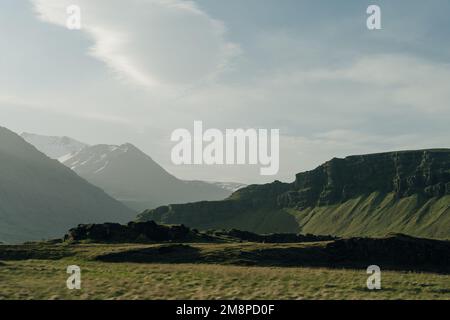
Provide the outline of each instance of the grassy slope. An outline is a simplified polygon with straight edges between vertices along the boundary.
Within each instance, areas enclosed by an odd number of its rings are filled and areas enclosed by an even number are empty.
[[[398,232],[420,237],[450,239],[450,196],[425,200],[420,199],[416,196],[407,197],[399,200],[394,199],[393,194],[385,194],[373,193],[368,196],[349,200],[341,204],[311,208],[299,211],[291,209],[285,210],[295,216],[299,224],[300,232],[304,233],[325,234],[332,234],[340,236],[382,236],[392,232]]]
[[[154,215],[146,218],[162,223],[171,224],[182,223],[188,226],[202,230],[213,229],[228,229],[235,228],[260,233],[308,233],[320,235],[355,236],[383,236],[393,232],[402,233],[425,238],[450,239],[450,195],[439,198],[421,199],[416,195],[399,199],[395,199],[393,194],[373,193],[367,196],[352,199],[340,204],[308,208],[304,210],[264,208],[254,209],[238,209],[233,212],[211,209],[206,215],[203,211],[193,209],[181,214],[177,212],[160,216]]]
[[[15,250],[33,250],[34,259],[28,260],[11,259],[0,265],[0,299],[217,299],[221,298],[226,299],[449,299],[450,287],[450,276],[426,273],[383,271],[382,278],[382,290],[374,292],[366,289],[367,273],[363,270],[293,267],[255,267],[209,264],[116,263],[95,262],[95,257],[107,253],[147,247],[152,245],[125,245],[92,245],[33,247],[16,247]],[[201,250],[204,255],[212,255],[218,251],[224,252],[237,250],[243,252],[271,247],[280,247],[293,245],[245,244],[232,244],[202,245],[194,245]],[[74,264],[80,266],[82,271],[82,289],[78,291],[66,289],[66,267]]]

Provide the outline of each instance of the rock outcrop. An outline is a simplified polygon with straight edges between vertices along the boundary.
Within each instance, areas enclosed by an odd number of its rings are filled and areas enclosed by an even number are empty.
[[[283,207],[291,207],[302,208],[314,206],[329,205],[340,203],[358,196],[374,192],[387,193],[394,193],[397,198],[407,197],[416,194],[429,198],[450,195],[450,149],[436,150],[408,151],[356,156],[351,156],[344,159],[332,159],[314,170],[297,174],[296,179],[288,192],[279,195],[278,204]]]
[[[142,223],[131,222],[126,225],[117,224],[115,223],[93,224],[81,225],[72,229],[65,235],[64,240],[70,242],[87,240],[92,242],[107,243],[159,242],[166,242],[177,241],[184,242],[196,240],[206,240],[207,236],[200,236],[198,232],[192,230],[182,225],[167,226],[157,224],[152,221]]]
[[[331,261],[338,263],[342,262],[360,264],[366,263],[382,266],[393,269],[402,266],[411,266],[423,270],[433,270],[439,272],[448,272],[450,269],[450,241],[444,241],[415,238],[400,234],[394,234],[383,238],[357,238],[341,239],[330,243],[326,246],[325,250],[329,256]]]
[[[64,237],[64,241],[71,243],[76,242],[84,241],[96,243],[137,243],[192,242],[249,242],[272,243],[293,243],[308,242],[329,241],[337,239],[330,236],[301,235],[293,234],[271,234],[261,235],[245,231],[235,229],[229,230],[211,230],[204,232],[188,228],[183,225],[164,225],[158,224],[153,221],[148,222],[131,222],[126,225],[112,223],[79,225],[78,227],[71,229]]]
[[[224,237],[228,237],[235,240],[252,242],[265,243],[293,243],[310,242],[329,241],[336,240],[336,237],[328,236],[318,236],[310,234],[304,235],[300,234],[288,233],[278,233],[261,235],[247,231],[244,231],[236,229],[232,229],[227,231],[215,231],[213,234],[216,236]]]

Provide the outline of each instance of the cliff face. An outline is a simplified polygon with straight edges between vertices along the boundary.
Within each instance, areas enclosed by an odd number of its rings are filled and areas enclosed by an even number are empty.
[[[375,192],[384,193],[394,193],[398,199],[416,194],[429,198],[438,197],[450,194],[450,150],[441,150],[408,151],[356,156],[351,156],[344,159],[333,159],[312,171],[297,174],[291,190],[279,196],[279,205],[283,207],[289,207],[301,209],[309,207],[330,205],[344,202],[350,199]]]
[[[411,234],[432,237],[450,237],[450,149],[445,149],[394,152],[347,157],[343,159],[333,159],[311,171],[297,174],[294,182],[289,184],[279,182],[263,185],[253,185],[237,191],[228,199],[223,201],[195,203],[167,206],[143,212],[138,218],[143,221],[154,220],[165,223],[183,223],[189,226],[204,229],[236,228],[256,232],[290,232],[297,231],[323,234],[325,232],[336,235],[367,235],[384,234],[388,232],[406,232]],[[378,222],[370,220],[375,217]],[[354,221],[359,221],[356,227]]]

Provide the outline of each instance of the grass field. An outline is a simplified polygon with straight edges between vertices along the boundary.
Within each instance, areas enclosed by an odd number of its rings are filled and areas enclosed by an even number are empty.
[[[450,299],[450,276],[442,274],[382,271],[382,290],[370,291],[366,288],[367,275],[364,269],[334,269],[318,267],[279,267],[237,266],[235,261],[230,264],[200,263],[136,263],[124,262],[114,263],[97,261],[96,258],[106,253],[152,248],[157,245],[84,245],[71,246],[61,245],[35,247],[31,246],[7,247],[8,255],[3,254],[3,261],[0,265],[0,299]],[[194,246],[206,255],[213,255],[216,250],[223,252],[237,250],[241,251],[252,250],[256,247],[279,247],[283,245],[249,244],[200,244]],[[79,265],[82,273],[82,290],[69,290],[66,286],[67,275],[66,268],[70,265]]]

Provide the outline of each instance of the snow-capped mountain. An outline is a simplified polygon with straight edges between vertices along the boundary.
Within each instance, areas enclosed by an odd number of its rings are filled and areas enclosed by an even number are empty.
[[[96,145],[84,148],[78,152],[63,160],[63,164],[70,168],[83,178],[106,191],[110,195],[126,204],[131,208],[139,211],[167,204],[207,200],[220,200],[229,196],[232,192],[227,189],[208,183],[200,181],[184,181],[177,178],[166,171],[149,156],[130,143],[117,146],[109,145]]]
[[[81,142],[71,138],[67,137],[47,136],[28,133],[23,132],[21,136],[24,140],[31,144],[35,147],[40,151],[45,154],[49,157],[54,159],[58,159],[63,158],[59,161],[63,162],[69,155],[77,152],[88,146],[87,144]]]
[[[120,146],[106,145],[96,145],[86,148],[84,148],[78,152],[70,154],[59,158],[62,163],[76,172],[81,175],[86,174],[98,174],[108,166],[110,162],[121,155],[128,152],[128,150],[131,145],[125,144]]]

